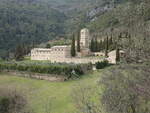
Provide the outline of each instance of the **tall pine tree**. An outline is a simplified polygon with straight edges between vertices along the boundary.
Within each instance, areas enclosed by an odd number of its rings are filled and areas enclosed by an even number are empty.
[[[103,44],[102,39],[99,44],[99,50],[102,51],[103,49]]]
[[[118,45],[116,47],[116,62],[119,62],[120,60],[120,51]]]
[[[95,52],[98,52],[98,41],[96,37],[95,39],[95,45],[94,43],[95,47]]]
[[[77,52],[78,52],[82,51],[80,49],[80,31],[78,31],[77,34]]]
[[[24,54],[24,50],[23,46],[19,45],[18,45],[15,50],[15,56],[14,54],[15,60],[22,60],[24,57],[23,58]]]
[[[73,57],[77,56],[76,55],[75,42],[75,37],[73,33],[71,48],[71,56]]]
[[[108,57],[108,51],[109,47],[108,36],[107,37],[105,43],[105,57]]]
[[[120,52],[119,45],[119,41],[122,37],[122,33],[120,33],[118,37],[118,39],[116,43],[116,62],[119,62],[120,60]]]
[[[109,50],[114,50],[115,48],[115,46],[113,42],[113,37],[112,34],[109,40]]]
[[[94,41],[93,37],[90,44],[90,48],[91,52],[94,52]]]

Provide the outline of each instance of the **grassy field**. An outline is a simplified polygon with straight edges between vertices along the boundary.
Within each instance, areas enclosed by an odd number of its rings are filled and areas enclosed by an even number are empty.
[[[0,87],[3,87],[14,88],[25,95],[26,95],[29,103],[29,106],[33,109],[34,113],[46,113],[45,110],[47,104],[51,103],[51,105],[50,109],[53,110],[49,113],[74,113],[75,109],[72,99],[71,94],[73,87],[77,86],[81,84],[93,86],[96,85],[97,82],[96,82],[99,78],[99,76],[101,72],[100,71],[98,72],[94,72],[90,74],[86,75],[81,78],[77,80],[73,80],[65,82],[50,82],[42,80],[37,80],[25,78],[21,77],[13,76],[3,73],[0,74]]]

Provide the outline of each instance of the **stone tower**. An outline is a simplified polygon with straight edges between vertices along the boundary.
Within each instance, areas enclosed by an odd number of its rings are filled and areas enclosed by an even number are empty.
[[[90,33],[88,29],[86,28],[85,28],[81,30],[80,35],[80,44],[82,48],[89,48],[90,38]]]

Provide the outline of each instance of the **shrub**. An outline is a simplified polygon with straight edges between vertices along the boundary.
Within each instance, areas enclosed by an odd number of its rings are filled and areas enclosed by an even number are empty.
[[[78,65],[72,64],[61,64],[55,63],[55,64],[47,62],[1,62],[0,65],[0,70],[9,70],[7,71],[12,70],[22,71],[31,72],[38,73],[49,74],[60,75],[67,76],[67,77],[71,75],[73,70],[76,74],[80,76],[84,74],[88,71],[92,69],[92,65],[90,64],[76,64]]]
[[[100,86],[91,86],[84,84],[78,84],[73,90],[72,95],[73,101],[76,107],[78,113],[129,113],[150,113],[150,87],[149,89],[150,83],[150,64],[146,64],[142,65],[125,65],[113,66],[106,70],[102,72],[100,79],[100,81],[96,84]]]
[[[122,66],[114,67],[112,68],[103,73],[103,75],[100,79],[100,85],[103,86],[104,92],[103,90],[102,97],[102,104],[105,109],[107,113],[150,113],[150,87],[149,89],[150,82],[150,78],[149,74],[150,70],[150,66],[142,65],[120,65]]]
[[[75,85],[72,89],[72,91],[71,96],[76,109],[76,112],[79,113],[103,113],[101,112],[102,110],[100,103],[98,102],[99,98],[99,93],[96,91],[100,90],[96,88],[98,87],[93,86],[95,87],[82,83],[78,83],[78,85]]]
[[[2,88],[0,88],[0,113],[24,113],[29,113],[29,111],[27,112],[26,109],[27,102],[23,95],[22,95],[19,93],[15,91],[11,91],[9,88],[9,90]]]
[[[101,62],[97,62],[96,65],[96,69],[101,69],[105,68],[105,67],[110,65],[108,61],[106,60],[105,60]]]

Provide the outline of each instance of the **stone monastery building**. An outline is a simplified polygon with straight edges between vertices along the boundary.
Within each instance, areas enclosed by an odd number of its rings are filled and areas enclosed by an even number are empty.
[[[63,62],[64,61],[65,63],[65,60],[71,58],[71,45],[64,45],[62,46],[54,46],[49,49],[43,48],[35,48],[31,50],[31,60],[48,60],[52,62],[59,62],[59,61]],[[85,56],[89,56],[91,53],[89,48],[90,40],[90,33],[88,29],[85,28],[81,30],[80,35],[80,42],[81,52],[76,54],[78,55],[76,56],[80,57]]]

